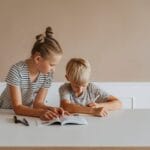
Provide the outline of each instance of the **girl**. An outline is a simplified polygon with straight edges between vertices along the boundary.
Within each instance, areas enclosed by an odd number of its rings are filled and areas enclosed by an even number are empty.
[[[56,108],[44,105],[44,100],[47,94],[49,88],[53,79],[53,72],[55,71],[55,67],[59,62],[61,59],[63,52],[57,40],[53,38],[52,34],[53,34],[51,27],[47,27],[46,30],[45,35],[41,34],[36,36],[36,41],[32,49],[31,53],[31,57],[25,60],[26,61],[21,61],[17,63],[11,67],[6,78],[7,85],[5,89],[0,97],[0,108],[5,109],[9,109],[13,108],[16,114],[21,115],[25,115],[30,116],[39,117],[43,120],[49,120],[64,114],[64,113],[68,114],[61,108]],[[33,106],[31,109],[31,105]]]

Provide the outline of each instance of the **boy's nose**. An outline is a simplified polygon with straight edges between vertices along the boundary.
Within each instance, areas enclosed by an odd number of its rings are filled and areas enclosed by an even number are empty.
[[[79,87],[79,91],[82,92],[83,91],[83,87]]]

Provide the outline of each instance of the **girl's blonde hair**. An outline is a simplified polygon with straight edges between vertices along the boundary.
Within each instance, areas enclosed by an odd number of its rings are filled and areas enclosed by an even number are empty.
[[[66,75],[69,79],[70,80],[76,83],[82,85],[80,84],[84,84],[88,82],[89,82],[91,72],[91,68],[90,63],[86,60],[82,58],[73,58],[71,59],[70,59],[66,66]]]
[[[31,52],[32,56],[33,55],[37,52],[40,53],[41,57],[46,58],[53,54],[63,54],[63,51],[59,43],[53,36],[53,32],[51,27],[47,27],[45,33],[46,34],[40,34],[36,36],[36,42],[35,42]]]

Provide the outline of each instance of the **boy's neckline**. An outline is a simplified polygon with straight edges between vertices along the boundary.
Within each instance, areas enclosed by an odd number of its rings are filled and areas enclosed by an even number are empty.
[[[76,96],[74,91],[73,90],[71,86],[71,83],[67,83],[70,85],[71,92],[72,90],[72,95],[76,98],[82,98],[87,90],[87,89],[89,85],[89,83],[85,91],[81,91],[83,92],[78,96]]]
[[[71,87],[72,93],[72,95],[76,98],[82,98],[84,95],[86,91],[86,90],[82,92],[79,96],[76,96],[73,90],[72,89]]]

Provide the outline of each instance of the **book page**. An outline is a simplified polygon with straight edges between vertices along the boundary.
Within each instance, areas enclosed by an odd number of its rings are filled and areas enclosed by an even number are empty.
[[[40,126],[48,126],[54,124],[61,124],[61,122],[59,118],[55,118],[55,119],[48,121],[40,121],[42,120],[38,121],[37,125]]]
[[[69,116],[64,116],[60,118],[61,122],[62,125],[69,124],[83,125],[89,124],[88,123],[87,121],[84,117],[71,115]]]
[[[64,115],[66,116],[63,116],[59,118],[54,119],[49,121],[43,121],[39,120],[37,123],[37,126],[46,126],[58,124],[61,125],[71,124],[78,125],[86,125],[89,123],[87,121],[84,117],[80,116],[69,115],[71,116]]]

